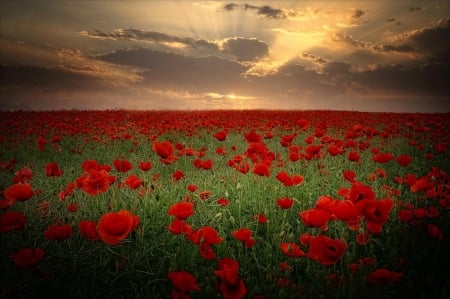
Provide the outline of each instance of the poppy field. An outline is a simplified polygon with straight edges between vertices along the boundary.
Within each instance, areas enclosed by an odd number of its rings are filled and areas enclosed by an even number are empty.
[[[57,298],[412,298],[448,298],[450,294],[450,114],[407,114],[334,111],[113,111],[0,112],[0,298]]]

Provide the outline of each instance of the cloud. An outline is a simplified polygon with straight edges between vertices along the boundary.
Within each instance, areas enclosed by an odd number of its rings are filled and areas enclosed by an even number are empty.
[[[230,38],[226,40],[223,44],[223,52],[229,53],[233,55],[240,61],[253,61],[264,57],[269,54],[269,47],[266,43],[261,41],[254,38],[249,39],[240,37],[236,37],[234,38]]]
[[[215,55],[221,55],[225,54],[232,55],[239,61],[254,61],[269,55],[269,47],[266,43],[255,38],[232,37],[217,41],[210,41],[202,39],[196,39],[189,37],[180,37],[168,35],[167,34],[153,31],[146,31],[135,29],[115,29],[109,32],[97,31],[90,32],[81,30],[80,34],[87,37],[102,39],[117,40],[125,40],[158,43],[172,49],[178,49],[191,48],[195,53],[189,51],[189,54],[200,56],[206,56],[198,54]],[[202,49],[210,50],[206,53],[202,53]]]
[[[361,86],[365,86],[370,91],[377,91],[394,92],[408,94],[420,94],[424,96],[437,95],[447,97],[450,92],[450,87],[446,81],[450,76],[450,67],[440,64],[430,64],[415,68],[408,68],[397,65],[387,66],[378,66],[372,69],[361,72],[350,73],[349,80],[357,83]]]
[[[413,49],[424,58],[429,60],[450,63],[450,18],[437,20],[434,24],[426,27],[405,32],[397,36],[391,37],[396,44]]]
[[[98,59],[116,64],[141,68],[146,70],[140,74],[144,78],[142,83],[149,87],[156,88],[175,90],[179,89],[200,92],[206,92],[215,91],[226,94],[231,92],[228,87],[237,85],[241,80],[241,74],[245,72],[247,68],[239,63],[221,58],[216,56],[198,57],[191,57],[169,52],[163,52],[142,48],[117,51],[98,57]]]
[[[364,41],[359,40],[350,35],[346,34],[336,34],[333,38],[334,41],[338,41],[351,46],[355,48],[365,49],[369,51],[384,52],[394,52],[410,54],[415,54],[416,50],[408,44],[395,43],[385,44],[380,43],[380,44]]]
[[[351,18],[355,21],[359,19],[366,14],[365,13],[362,9],[356,9],[351,16]]]
[[[224,9],[228,11],[232,11],[238,7],[239,7],[239,4],[233,3],[227,3],[229,4],[225,4],[223,7]]]
[[[286,18],[286,14],[281,9],[271,8],[273,7],[267,5],[261,6],[252,5],[248,4],[244,4],[243,7],[246,10],[254,10],[257,12],[257,16],[258,15],[269,18],[278,19],[282,19]]]
[[[173,48],[181,47],[204,48],[212,50],[218,50],[218,46],[215,42],[211,42],[203,39],[196,39],[189,37],[180,37],[174,36],[159,32],[153,31],[148,31],[136,29],[128,28],[130,29],[115,29],[108,32],[104,31],[97,30],[92,32],[86,31],[81,31],[80,34],[87,37],[102,39],[119,40],[141,41],[146,42],[154,42],[163,44],[169,47],[175,47]]]
[[[322,13],[322,9],[315,7],[302,7],[293,9],[275,8],[271,6],[266,5],[260,6],[246,3],[244,4],[228,3],[223,5],[223,10],[230,12],[240,9],[247,11],[254,11],[259,16],[264,17],[270,19],[278,19],[301,20],[308,20],[316,17]]]

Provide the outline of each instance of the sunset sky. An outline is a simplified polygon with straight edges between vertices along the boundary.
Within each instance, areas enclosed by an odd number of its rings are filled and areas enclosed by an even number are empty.
[[[108,109],[317,109],[408,112],[450,112],[450,88],[447,81],[450,76],[450,1],[186,1],[2,1],[0,5],[0,110]]]

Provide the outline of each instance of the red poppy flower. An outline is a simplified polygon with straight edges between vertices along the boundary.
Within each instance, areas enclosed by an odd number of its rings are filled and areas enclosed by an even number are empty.
[[[190,273],[186,271],[180,271],[176,272],[170,272],[168,273],[168,277],[170,280],[173,286],[176,290],[186,294],[190,292],[191,291],[200,291],[200,287],[197,285],[196,278]]]
[[[439,240],[443,240],[444,238],[444,236],[442,230],[436,225],[431,223],[427,225],[427,232],[429,236],[435,239]]]
[[[327,148],[327,152],[332,156],[336,156],[344,152],[345,150],[338,146],[334,144],[330,144]]]
[[[219,131],[215,133],[214,136],[218,141],[224,141],[227,137],[227,132],[225,131]]]
[[[397,164],[403,167],[407,167],[412,161],[413,160],[412,156],[405,154],[401,154],[403,155],[399,155],[396,159]]]
[[[367,279],[368,283],[371,285],[382,285],[399,281],[403,275],[403,273],[399,272],[390,271],[390,270],[384,268],[380,268],[368,274]]]
[[[33,190],[29,184],[15,184],[10,186],[3,191],[3,195],[7,201],[25,201],[30,199],[34,194]]]
[[[172,175],[172,176],[175,181],[182,180],[184,177],[184,173],[180,170],[175,170]]]
[[[291,208],[294,203],[294,200],[288,197],[284,197],[286,198],[280,198],[276,200],[277,205],[282,209],[287,209]]]
[[[360,160],[360,154],[357,152],[356,152],[353,151],[348,153],[348,160],[354,162],[359,162]]]
[[[80,207],[80,205],[76,203],[69,203],[67,206],[67,211],[70,212],[74,212],[78,211],[78,210]]]
[[[253,218],[255,220],[260,224],[266,224],[268,222],[268,218],[263,214],[257,214],[259,215],[254,215]]]
[[[349,170],[345,170],[344,169],[343,174],[344,179],[351,183],[355,182],[356,174],[354,171]]]
[[[85,171],[89,171],[93,169],[94,170],[100,170],[100,167],[99,163],[95,160],[85,160],[82,164],[82,169]]]
[[[309,245],[313,237],[311,234],[307,233],[303,233],[303,234],[299,236],[299,242],[303,245]]]
[[[412,211],[413,210],[407,209],[402,209],[397,212],[397,216],[399,219],[401,221],[406,223],[412,221],[414,217]]]
[[[339,199],[336,203],[333,208],[333,212],[337,219],[344,222],[349,221],[356,219],[358,215],[354,203],[350,200],[345,200],[341,201]]]
[[[113,163],[115,167],[118,172],[126,172],[132,169],[133,167],[130,161],[126,160],[121,160],[115,159],[113,162]]]
[[[139,162],[139,168],[143,171],[149,171],[152,167],[152,163],[147,161],[141,161],[143,162]]]
[[[270,175],[270,168],[266,163],[262,162],[263,163],[258,163],[254,165],[253,172],[253,173],[258,175],[260,176],[264,176],[269,177]]]
[[[324,265],[330,265],[334,264],[342,257],[345,252],[347,248],[347,244],[342,240],[336,239],[332,239],[326,236],[321,235],[311,238],[309,251],[308,256],[311,259],[315,260]]]
[[[359,215],[364,216],[366,223],[367,228],[370,233],[380,233],[384,224],[389,218],[389,214],[393,206],[393,201],[390,199],[374,200],[376,199],[364,199],[356,203],[356,207],[358,211]]]
[[[67,239],[71,236],[72,232],[72,226],[69,224],[51,224],[44,232],[44,237],[48,240],[54,240],[61,241]]]
[[[56,162],[50,162],[46,164],[45,169],[45,173],[47,177],[59,177],[63,174],[63,170],[61,170]]]
[[[11,254],[11,256],[17,268],[23,268],[32,267],[36,265],[41,261],[44,256],[44,252],[41,248],[37,247],[38,248],[23,248]]]
[[[276,177],[278,181],[282,182],[284,186],[288,187],[293,186],[298,186],[302,184],[303,180],[303,176],[299,175],[295,175],[291,176],[286,172],[284,171],[280,171],[277,175]]]
[[[252,238],[252,235],[253,233],[250,229],[246,228],[240,228],[240,229],[232,231],[232,236],[239,241],[243,242],[246,248],[250,248],[255,245],[256,241],[256,240]]]
[[[211,245],[207,243],[203,242],[204,243],[199,244],[199,252],[203,259],[208,260],[214,260],[216,257],[216,255]]]
[[[356,203],[361,200],[366,199],[375,199],[376,195],[375,193],[370,186],[359,184],[361,183],[355,183],[351,188],[349,193],[349,197],[348,199],[352,201],[354,203]]]
[[[122,210],[118,212],[107,213],[101,216],[98,222],[97,227],[97,231],[102,241],[109,245],[116,245],[122,240],[127,237],[130,232],[137,226],[139,222],[139,218],[126,210]]]
[[[83,220],[78,222],[79,232],[80,234],[89,240],[96,240],[100,239],[100,237],[97,232],[97,224],[95,221],[87,220]]]
[[[10,211],[0,215],[0,233],[2,233],[16,229],[20,229],[24,228],[26,219],[25,215],[21,212],[15,211]]]
[[[223,238],[219,236],[217,231],[213,228],[208,226],[204,226],[197,229],[199,230],[194,231],[188,236],[189,240],[195,244],[199,245],[201,243],[206,243],[210,245],[214,245],[219,243],[223,241]]]
[[[106,170],[102,170],[98,171],[93,169],[91,169],[86,175],[80,178],[81,184],[82,189],[87,193],[91,195],[96,195],[107,191],[110,185],[112,178]]]
[[[368,242],[370,238],[370,234],[367,232],[360,232],[362,233],[358,233],[356,237],[356,240],[359,245],[366,245]]]
[[[280,247],[284,255],[291,257],[301,257],[305,255],[305,252],[302,250],[300,248],[297,244],[289,242],[285,242],[280,244]]]
[[[373,161],[384,164],[384,163],[388,163],[390,161],[394,158],[393,154],[387,153],[377,153],[379,154],[375,154],[372,158]]]
[[[302,221],[306,226],[311,227],[321,228],[322,230],[326,230],[328,222],[331,218],[332,215],[327,211],[320,209],[313,208],[313,209],[306,210],[298,213]]]
[[[33,172],[27,167],[25,167],[15,172],[15,177],[14,175],[13,182],[16,183],[27,183],[33,180]]]
[[[447,144],[445,143],[438,143],[433,146],[433,148],[434,148],[436,152],[441,153],[445,153],[447,150]]]
[[[197,190],[197,186],[195,184],[191,184],[187,186],[187,189],[191,192],[195,192]]]
[[[217,200],[217,204],[218,204],[222,206],[227,206],[230,202],[228,199],[224,198],[220,198]]]
[[[189,235],[191,232],[192,234],[192,227],[183,220],[181,220],[177,218],[175,218],[167,228],[171,233],[175,235],[182,234]]]
[[[245,140],[249,143],[260,143],[262,140],[262,136],[255,132],[256,131],[250,131],[252,132],[246,133],[244,134]]]
[[[168,215],[174,216],[178,219],[183,220],[187,219],[190,216],[194,214],[194,204],[195,203],[182,201],[171,205],[168,211]]]
[[[173,146],[170,142],[166,141],[160,143],[156,141],[153,141],[152,148],[156,153],[159,156],[164,159],[166,159],[173,155],[174,150]]]
[[[129,175],[125,180],[125,184],[129,187],[133,189],[136,189],[142,185],[142,181],[137,175],[131,174],[133,175]]]
[[[231,258],[226,257],[221,259],[218,262],[218,270],[214,271],[214,274],[222,280],[228,284],[233,285],[237,283],[239,279],[239,263],[235,260]]]
[[[206,170],[208,170],[212,168],[213,164],[212,160],[208,159],[203,161],[199,159],[195,159],[194,162],[193,161],[195,167],[198,168]]]
[[[244,297],[247,292],[247,289],[243,280],[241,278],[236,284],[232,285],[222,282],[220,285],[220,290],[222,295],[224,299],[239,299]]]

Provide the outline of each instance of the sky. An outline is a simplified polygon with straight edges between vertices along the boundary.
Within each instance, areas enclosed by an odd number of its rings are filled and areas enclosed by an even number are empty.
[[[449,66],[450,58],[450,1],[375,0],[359,1],[340,0],[332,1],[101,1],[50,1],[0,0],[0,110],[119,109],[148,110],[246,109],[341,110],[397,112],[450,112]]]

